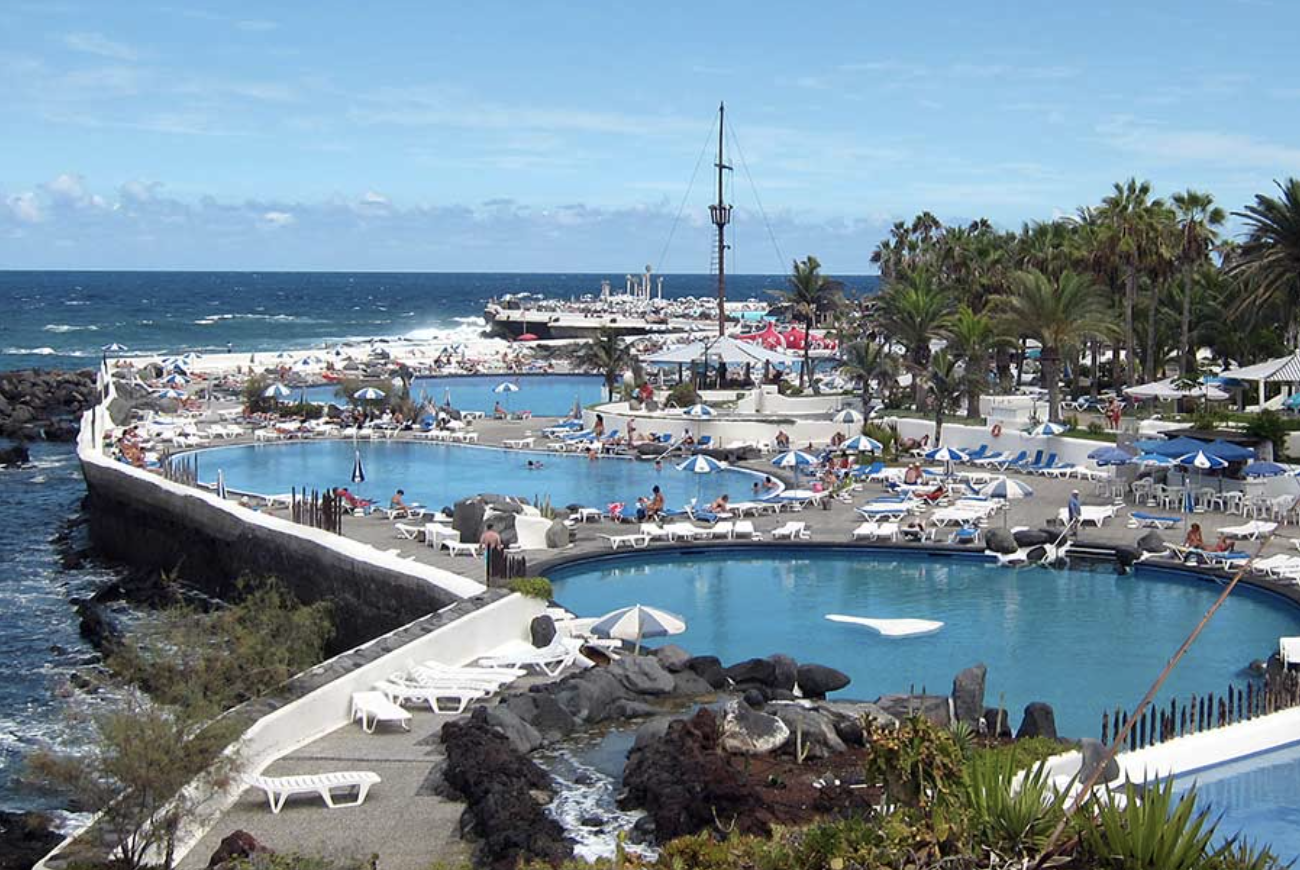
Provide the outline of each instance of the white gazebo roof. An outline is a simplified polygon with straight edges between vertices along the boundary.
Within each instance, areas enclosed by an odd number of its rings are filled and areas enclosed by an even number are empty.
[[[644,362],[650,364],[686,364],[699,360],[719,360],[728,365],[749,364],[785,366],[796,365],[801,361],[796,357],[769,350],[754,343],[740,341],[728,336],[724,336],[690,343],[642,358]]]
[[[1127,395],[1142,399],[1150,398],[1161,399],[1200,398],[1216,401],[1220,401],[1229,398],[1228,394],[1217,387],[1207,384],[1202,384],[1186,387],[1180,387],[1175,384],[1175,379],[1169,378],[1164,380],[1127,388],[1124,391]]]
[[[1248,381],[1273,382],[1300,383],[1300,350],[1296,353],[1249,366],[1225,370],[1220,373],[1220,377]]]

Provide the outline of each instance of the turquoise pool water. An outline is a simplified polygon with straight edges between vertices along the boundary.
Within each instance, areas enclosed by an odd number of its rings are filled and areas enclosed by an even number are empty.
[[[678,507],[694,496],[709,501],[725,491],[737,499],[750,496],[754,474],[729,469],[706,475],[677,471],[670,463],[657,472],[653,463],[606,457],[595,461],[579,456],[430,443],[358,441],[366,482],[350,484],[355,449],[352,441],[316,441],[297,443],[211,448],[198,453],[200,480],[214,483],[218,470],[223,470],[228,488],[264,494],[287,493],[293,488],[322,489],[345,485],[358,495],[386,502],[397,488],[404,488],[408,500],[439,508],[480,492],[535,498],[549,496],[552,505],[563,506],[574,503],[603,508],[616,500],[633,507],[637,496],[648,495],[655,484],[662,488],[668,507]],[[529,470],[526,466],[527,461],[542,462],[542,469]]]
[[[719,655],[726,663],[779,652],[836,667],[854,678],[844,696],[868,698],[915,689],[946,695],[956,672],[979,661],[989,666],[986,703],[993,707],[1002,696],[1016,726],[1025,703],[1042,700],[1053,705],[1061,735],[1098,737],[1102,710],[1135,705],[1165,662],[1221,590],[1216,584],[1167,574],[1118,576],[1105,571],[1000,568],[968,559],[876,554],[852,549],[818,550],[798,547],[773,551],[731,549],[643,555],[564,566],[550,573],[559,602],[581,615],[595,616],[634,602],[656,606],[684,615],[689,631],[670,640],[695,653]],[[1244,686],[1243,667],[1276,649],[1277,638],[1300,630],[1300,610],[1273,596],[1242,588],[1225,604],[1168,684],[1163,698],[1225,688],[1232,679]],[[828,622],[826,614],[937,620],[946,624],[934,635],[886,640],[866,627]]]
[[[1180,793],[1196,785],[1198,807],[1211,809],[1212,817],[1222,815],[1217,832],[1224,838],[1239,834],[1253,843],[1269,845],[1274,854],[1284,862],[1300,860],[1300,743],[1180,777],[1175,782],[1175,790]]]
[[[424,398],[441,405],[449,396],[453,406],[461,410],[479,410],[490,413],[498,400],[511,411],[530,411],[537,416],[567,416],[576,402],[584,406],[602,401],[605,396],[603,379],[591,376],[545,375],[529,375],[517,376],[493,375],[456,377],[424,377],[415,379],[412,385],[412,396],[417,399]],[[340,402],[334,386],[320,386],[305,390],[308,401]],[[497,394],[493,389],[505,381],[509,381],[521,387],[517,393]]]

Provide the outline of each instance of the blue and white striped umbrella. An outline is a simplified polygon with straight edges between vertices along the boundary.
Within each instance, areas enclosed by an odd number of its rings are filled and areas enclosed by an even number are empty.
[[[1068,431],[1070,427],[1061,424],[1048,421],[1035,427],[1028,433],[1030,437],[1036,438],[1058,436]]]
[[[291,390],[282,384],[276,383],[263,390],[262,395],[264,397],[278,399],[288,398],[291,394]]]
[[[874,439],[864,435],[859,435],[845,441],[841,446],[841,449],[848,452],[878,452],[883,450],[883,445]]]
[[[703,418],[707,417],[711,417],[715,415],[715,411],[709,406],[701,403],[698,403],[689,407],[682,412],[684,416],[697,417]]]
[[[116,342],[113,342],[102,347],[101,350],[106,353],[114,353],[126,351],[127,347]]]
[[[179,373],[173,373],[162,379],[162,383],[170,387],[179,387],[184,386],[189,383],[189,379],[185,376]]]
[[[1209,470],[1226,468],[1229,464],[1226,460],[1204,451],[1197,451],[1181,456],[1176,460],[1177,464],[1202,470]]]
[[[998,478],[981,488],[979,492],[981,496],[1006,500],[1014,500],[1028,498],[1033,496],[1033,489],[1026,484],[1014,479],[1003,476]]]
[[[224,500],[228,497],[225,479],[223,470],[219,469],[217,473],[216,484],[215,488],[217,497]]]
[[[354,450],[354,464],[351,475],[351,482],[356,483],[363,483],[366,479],[362,462],[360,455],[359,450]]]
[[[951,462],[963,462],[967,460],[967,455],[962,451],[946,446],[940,446],[929,451],[924,454],[925,458],[932,461]]]
[[[518,392],[520,389],[519,385],[512,382],[507,381],[499,384],[493,388],[493,392],[499,394]]]
[[[676,465],[677,470],[686,471],[697,474],[706,474],[715,472],[726,468],[727,464],[719,461],[705,454],[697,454]]]
[[[181,360],[187,367],[191,367],[202,355],[196,352],[190,351],[181,356]]]
[[[812,455],[798,450],[791,450],[780,454],[773,458],[772,463],[777,468],[796,468],[811,467],[818,464],[818,458]]]
[[[1116,446],[1110,445],[1096,449],[1088,454],[1088,458],[1092,459],[1100,466],[1128,464],[1134,460],[1133,455]]]
[[[362,401],[377,401],[385,398],[385,392],[372,387],[367,387],[357,391],[353,394],[353,398]]]
[[[1145,467],[1159,467],[1168,466],[1173,464],[1173,460],[1160,454],[1152,453],[1143,453],[1131,459],[1130,463]]]
[[[836,413],[833,418],[833,422],[840,424],[852,424],[861,423],[864,419],[863,415],[859,412],[851,408],[845,408]]]
[[[157,397],[165,399],[182,399],[186,398],[186,393],[182,391],[172,388],[167,388],[156,393]]]
[[[641,641],[645,638],[662,637],[684,633],[687,627],[684,618],[670,612],[637,604],[611,612],[603,616],[590,626],[589,631],[597,637],[634,640],[636,644],[636,652],[639,652]]]

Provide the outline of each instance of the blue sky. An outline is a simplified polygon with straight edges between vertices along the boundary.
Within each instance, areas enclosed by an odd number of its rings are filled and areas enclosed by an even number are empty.
[[[722,97],[758,195],[742,170],[734,178],[737,243],[730,266],[742,272],[778,272],[791,257],[814,253],[835,273],[865,273],[871,251],[891,221],[928,208],[949,221],[985,215],[1004,227],[1053,216],[1103,197],[1113,180],[1148,177],[1160,193],[1197,186],[1233,209],[1300,169],[1300,78],[1292,44],[1300,26],[1300,5],[1289,2],[863,3],[310,3],[6,1],[0,11],[0,268],[232,268],[623,271],[651,261],[662,271],[707,271],[707,161],[685,194]],[[664,247],[683,197],[688,205],[665,256]],[[774,245],[759,215],[759,200],[771,223]]]

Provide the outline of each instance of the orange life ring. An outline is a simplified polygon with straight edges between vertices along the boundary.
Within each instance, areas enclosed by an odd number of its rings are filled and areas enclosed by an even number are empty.
[[[991,433],[994,438],[999,437],[1002,433],[1002,425],[996,422],[992,427]]]

